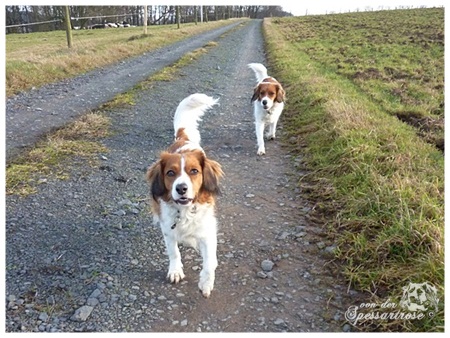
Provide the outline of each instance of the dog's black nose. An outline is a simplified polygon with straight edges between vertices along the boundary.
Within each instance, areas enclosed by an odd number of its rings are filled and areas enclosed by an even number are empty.
[[[263,100],[262,103],[265,107],[267,104],[267,100]]]
[[[187,184],[183,183],[181,183],[177,185],[176,188],[177,193],[182,196],[183,195],[187,192],[188,188]]]

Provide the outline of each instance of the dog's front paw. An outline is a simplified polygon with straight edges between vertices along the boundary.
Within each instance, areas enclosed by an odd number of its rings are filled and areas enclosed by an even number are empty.
[[[215,274],[214,272],[210,273],[206,273],[206,272],[202,270],[200,274],[200,278],[198,286],[200,290],[201,290],[204,297],[207,298],[209,297],[214,286]]]
[[[182,280],[185,276],[182,269],[181,268],[177,270],[172,270],[168,272],[167,277],[167,279],[171,282],[169,283],[174,283],[176,284]]]
[[[274,140],[276,138],[275,135],[276,134],[266,134],[265,136],[267,140]]]
[[[265,155],[265,148],[263,147],[259,147],[257,152],[258,153],[256,154],[260,156]]]

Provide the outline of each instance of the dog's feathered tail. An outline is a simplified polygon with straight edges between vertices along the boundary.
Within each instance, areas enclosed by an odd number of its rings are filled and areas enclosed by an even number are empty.
[[[261,82],[262,81],[266,78],[268,78],[268,72],[265,66],[259,63],[251,63],[247,66],[250,68],[254,71],[256,78],[257,82]]]
[[[174,125],[175,137],[177,137],[178,130],[183,127],[184,133],[188,137],[189,141],[200,144],[201,137],[198,128],[198,123],[206,111],[216,104],[217,104],[218,100],[204,94],[197,93],[189,96],[182,100],[178,106],[174,116]]]

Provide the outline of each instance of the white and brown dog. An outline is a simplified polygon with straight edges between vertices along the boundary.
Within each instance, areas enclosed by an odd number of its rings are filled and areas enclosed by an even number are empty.
[[[265,155],[264,132],[266,124],[268,124],[268,131],[266,135],[266,139],[275,139],[276,128],[280,116],[284,108],[285,92],[280,83],[274,78],[268,76],[266,67],[259,63],[252,63],[247,65],[255,72],[257,84],[254,89],[254,93],[251,99],[253,103],[256,132],[258,149],[256,154],[261,155]]]
[[[203,267],[200,273],[199,287],[204,297],[209,297],[214,286],[215,272],[218,263],[216,254],[217,244],[217,221],[215,215],[215,199],[219,191],[218,182],[223,173],[219,163],[207,158],[200,144],[200,134],[198,130],[198,122],[206,111],[219,101],[204,94],[197,93],[189,96],[181,101],[175,113],[174,119],[175,141],[166,151],[162,152],[158,161],[148,169],[147,176],[152,195],[151,206],[154,223],[160,226],[163,234],[169,259],[169,267],[167,277],[171,283],[177,283],[185,277],[178,243],[183,243],[200,251],[203,261]]]

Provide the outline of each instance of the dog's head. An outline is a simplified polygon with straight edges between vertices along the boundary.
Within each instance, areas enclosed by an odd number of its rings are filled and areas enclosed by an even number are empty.
[[[285,98],[285,92],[281,85],[277,81],[270,79],[271,80],[266,79],[258,84],[254,89],[254,93],[252,97],[251,101],[257,101],[261,104],[262,108],[266,110],[270,110],[275,102],[279,103],[284,102]]]
[[[215,196],[220,192],[218,183],[220,178],[223,174],[220,164],[218,162],[208,159],[201,150],[194,150],[181,153],[176,153],[162,152],[160,159],[147,171],[147,179],[150,185],[151,192],[154,200],[161,198],[167,202],[172,201],[180,205],[188,206],[196,202],[202,203],[207,202],[212,203]]]

